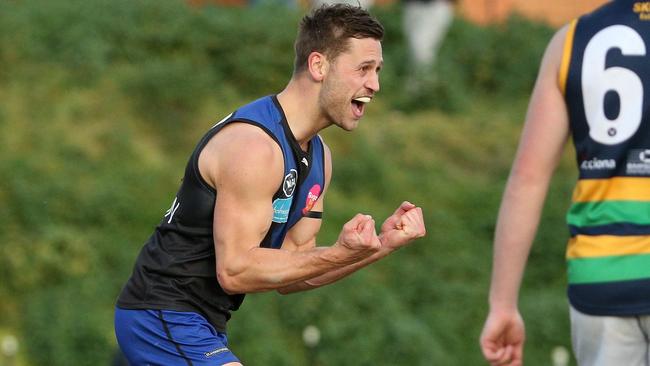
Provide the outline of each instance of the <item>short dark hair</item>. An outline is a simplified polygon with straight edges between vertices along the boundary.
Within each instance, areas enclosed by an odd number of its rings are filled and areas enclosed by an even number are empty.
[[[302,71],[306,68],[308,56],[312,52],[319,52],[325,54],[330,60],[334,60],[339,55],[347,50],[349,46],[349,38],[371,38],[381,41],[385,32],[383,26],[363,8],[346,4],[335,4],[329,5],[325,4],[304,17],[300,24],[297,38],[294,45],[296,57],[294,63],[294,74]]]

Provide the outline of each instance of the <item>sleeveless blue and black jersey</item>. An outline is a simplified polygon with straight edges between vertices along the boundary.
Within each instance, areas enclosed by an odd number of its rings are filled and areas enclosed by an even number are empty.
[[[211,128],[200,141],[188,161],[182,183],[172,204],[139,254],[132,275],[119,296],[117,306],[126,309],[154,309],[199,312],[219,331],[224,332],[231,312],[241,305],[245,294],[228,295],[221,288],[216,277],[216,262],[213,235],[213,213],[217,192],[201,176],[198,166],[199,155],[210,139],[229,123],[248,123],[263,129],[280,147],[284,157],[284,178],[269,204],[273,209],[272,223],[260,246],[270,248],[280,248],[288,231],[310,210],[323,191],[325,180],[323,143],[318,135],[311,139],[306,152],[301,149],[288,125],[283,111],[275,96],[267,96],[242,107]]]
[[[579,173],[579,177],[567,215],[567,220],[571,236],[567,248],[568,278],[568,293],[571,304],[579,311],[595,315],[631,315],[650,314],[650,48],[650,3],[626,0],[616,0],[570,23],[567,33],[560,75],[560,87],[564,90]]]

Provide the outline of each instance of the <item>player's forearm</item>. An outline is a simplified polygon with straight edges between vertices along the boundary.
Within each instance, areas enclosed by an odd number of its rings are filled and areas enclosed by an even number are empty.
[[[519,291],[530,247],[523,239],[521,243],[516,243],[512,242],[506,243],[502,242],[496,245],[493,262],[493,268],[489,299],[490,308],[512,309],[517,307]]]
[[[330,247],[318,247],[305,251],[294,251],[260,248],[251,249],[245,257],[222,261],[222,268],[218,265],[217,275],[220,283],[226,292],[233,293],[245,293],[266,291],[278,289],[340,269],[360,260],[364,254],[360,253],[354,254],[335,245]]]
[[[282,288],[278,288],[278,292],[285,294],[309,290],[331,284],[346,277],[362,268],[363,268],[385,257],[395,250],[391,248],[382,248],[377,252],[366,258],[360,261],[325,273],[321,275],[291,284]]]
[[[515,308],[517,304],[519,291],[529,253],[533,242],[539,221],[548,184],[542,181],[526,179],[526,177],[515,174],[510,180],[500,209],[495,236],[492,280],[489,299],[491,307],[508,308]]]

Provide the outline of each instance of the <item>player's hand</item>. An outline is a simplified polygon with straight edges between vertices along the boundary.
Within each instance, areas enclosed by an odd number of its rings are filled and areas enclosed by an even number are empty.
[[[421,208],[409,202],[405,201],[400,205],[392,215],[385,220],[381,227],[381,232],[379,236],[381,241],[382,245],[392,248],[398,248],[403,246],[415,239],[423,237],[426,233],[425,225]]]
[[[523,320],[517,310],[510,312],[503,312],[491,311],[487,319],[480,337],[480,346],[485,359],[489,362],[491,366],[521,366],[523,363],[523,347],[525,339],[525,329]]]
[[[367,257],[381,248],[381,243],[378,238],[375,229],[375,221],[370,215],[357,214],[343,226],[342,230],[335,245],[345,250],[347,258],[353,260]]]

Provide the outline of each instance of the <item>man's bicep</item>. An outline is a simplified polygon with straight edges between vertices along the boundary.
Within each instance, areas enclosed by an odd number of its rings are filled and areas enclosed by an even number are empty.
[[[279,186],[282,176],[283,166],[282,154],[277,145],[268,136],[257,134],[257,132],[243,129],[239,131],[232,129],[229,135],[223,135],[229,139],[220,146],[218,168],[214,175],[217,190],[214,211],[213,231],[218,260],[237,255],[242,252],[258,246],[270,227],[273,215],[272,199]]]
[[[307,250],[316,247],[316,237],[320,229],[322,220],[320,218],[304,217],[289,230],[283,243],[282,248],[288,250]],[[312,210],[314,212],[322,212],[322,210],[317,211],[316,204]]]
[[[259,245],[271,224],[273,213],[272,205],[270,197],[250,195],[240,195],[235,192],[229,192],[223,189],[218,195],[215,204],[214,214],[213,231],[216,248],[218,252],[222,251],[226,245],[230,246],[235,245],[242,250],[246,250]]]

